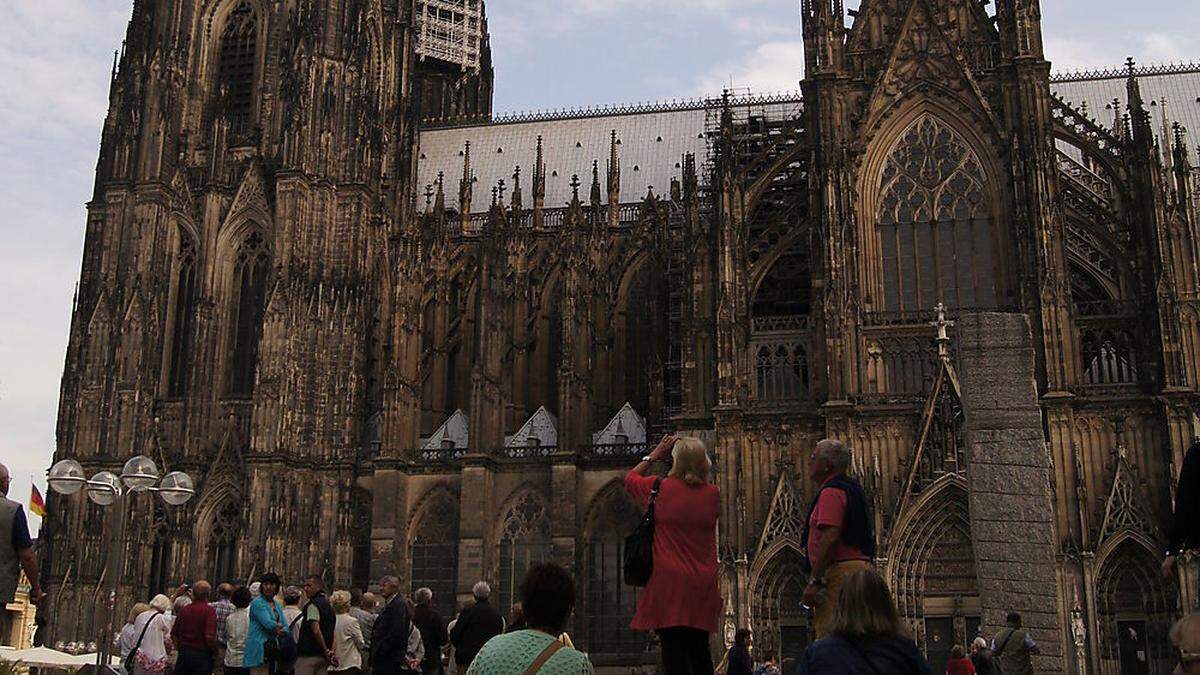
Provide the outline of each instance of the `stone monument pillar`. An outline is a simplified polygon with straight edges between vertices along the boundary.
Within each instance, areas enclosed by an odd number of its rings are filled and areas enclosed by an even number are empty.
[[[1035,356],[1028,318],[1022,314],[981,313],[965,315],[958,320],[958,367],[965,418],[968,455],[969,510],[985,632],[993,634],[1004,626],[1007,612],[1019,612],[1027,629],[1039,645],[1040,655],[1033,658],[1036,673],[1063,673],[1063,627],[1060,622],[1060,592],[1056,563],[1057,539],[1051,476],[1051,458],[1044,436],[1041,411],[1035,383]]]

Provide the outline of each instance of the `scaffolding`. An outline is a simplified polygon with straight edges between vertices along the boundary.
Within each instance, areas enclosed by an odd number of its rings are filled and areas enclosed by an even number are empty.
[[[484,10],[482,0],[421,0],[417,3],[416,26],[419,37],[416,52],[420,59],[431,58],[460,66],[463,71],[477,72],[480,67],[480,47],[483,37]]]

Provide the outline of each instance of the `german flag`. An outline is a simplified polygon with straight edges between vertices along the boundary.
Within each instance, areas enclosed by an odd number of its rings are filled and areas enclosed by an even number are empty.
[[[30,504],[29,504],[31,513],[40,517],[44,517],[46,512],[44,499],[36,485],[32,485],[31,491]]]

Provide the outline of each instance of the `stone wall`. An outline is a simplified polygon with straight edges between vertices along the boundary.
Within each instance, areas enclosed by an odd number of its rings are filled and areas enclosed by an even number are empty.
[[[1024,314],[967,314],[958,320],[958,366],[967,431],[971,528],[981,595],[984,630],[990,634],[1003,627],[1007,612],[1018,611],[1041,650],[1033,662],[1038,673],[1063,672],[1060,594],[1056,570],[1056,537],[1050,474],[1050,456],[1044,437],[1041,413],[1035,385],[1035,358],[1029,324]]]

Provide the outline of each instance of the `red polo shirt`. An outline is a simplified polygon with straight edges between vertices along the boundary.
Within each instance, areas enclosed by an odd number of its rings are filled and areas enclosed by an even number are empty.
[[[216,645],[216,614],[214,609],[207,601],[194,602],[179,610],[172,627],[171,634],[172,640],[177,648],[186,648],[196,650],[208,650]]]

